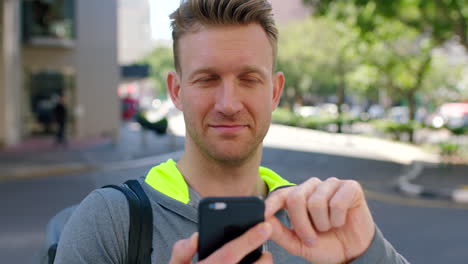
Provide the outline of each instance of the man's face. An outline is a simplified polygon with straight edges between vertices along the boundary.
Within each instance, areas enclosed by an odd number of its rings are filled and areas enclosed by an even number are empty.
[[[170,73],[168,77],[168,88],[175,105],[183,111],[186,127],[188,134],[186,139],[188,146],[198,148],[202,153],[219,162],[237,164],[246,160],[259,150],[262,141],[268,130],[271,119],[271,114],[278,104],[284,82],[282,73],[272,74],[273,62],[272,47],[263,29],[257,23],[248,25],[234,26],[203,27],[196,32],[187,34],[179,39],[179,48],[180,70],[178,74]]]

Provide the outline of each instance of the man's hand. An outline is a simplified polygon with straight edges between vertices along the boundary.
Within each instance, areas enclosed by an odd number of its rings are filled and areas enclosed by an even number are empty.
[[[273,227],[272,239],[291,254],[299,256],[316,264],[331,263],[346,263],[363,254],[370,245],[375,231],[375,225],[365,199],[361,186],[355,181],[330,178],[323,182],[317,178],[312,178],[300,185],[275,191],[266,199],[265,221],[272,223]],[[292,230],[286,227],[273,215],[278,211],[286,208],[292,225]]]
[[[272,236],[272,226],[268,223],[260,223],[253,227],[242,235],[226,244],[204,260],[200,261],[199,264],[208,264],[212,263],[216,264],[220,263],[227,264],[234,264],[240,262],[244,257],[267,241]],[[192,259],[197,252],[198,244],[198,233],[194,233],[189,239],[180,240],[174,244],[170,264],[187,264],[192,263]],[[261,264],[273,263],[272,255],[268,252],[263,252],[262,257],[254,263]]]

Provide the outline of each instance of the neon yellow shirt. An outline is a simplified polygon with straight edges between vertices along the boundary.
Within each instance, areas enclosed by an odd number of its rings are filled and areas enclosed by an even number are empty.
[[[154,167],[149,172],[145,180],[146,183],[158,191],[168,196],[185,204],[188,204],[189,200],[189,188],[184,178],[176,166],[176,162],[170,158],[169,160]],[[268,187],[269,193],[280,187],[294,185],[289,182],[270,169],[263,167],[259,167],[259,174]]]

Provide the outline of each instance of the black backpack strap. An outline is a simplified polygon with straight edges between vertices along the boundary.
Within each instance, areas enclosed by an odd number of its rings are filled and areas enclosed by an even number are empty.
[[[129,206],[129,240],[127,257],[127,262],[130,264],[136,264],[151,263],[150,256],[151,258],[152,244],[152,210],[149,200],[139,184],[136,180],[126,181],[127,186],[106,185],[102,188],[112,188],[121,191],[126,196]],[[135,189],[137,184],[141,191],[135,191],[130,187],[130,183]],[[148,231],[148,222],[151,223]],[[142,232],[143,227],[145,228],[145,232]],[[150,215],[148,217],[148,210]]]
[[[48,253],[48,264],[53,264],[53,263],[55,259],[56,254],[58,245],[56,242],[55,244],[51,245],[48,250],[47,255]]]
[[[138,255],[138,263],[142,263],[146,264],[151,263],[151,259],[153,236],[153,213],[150,201],[140,184],[137,180],[129,180],[124,183],[132,189],[132,190],[139,198],[142,206],[140,211],[141,213],[141,222],[140,241],[140,245]]]

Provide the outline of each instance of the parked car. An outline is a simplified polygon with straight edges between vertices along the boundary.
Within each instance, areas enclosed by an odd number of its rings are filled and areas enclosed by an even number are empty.
[[[385,110],[383,106],[375,104],[370,106],[367,112],[370,119],[378,119],[383,118],[385,114]]]
[[[330,103],[326,103],[319,106],[319,109],[320,107],[322,113],[334,116],[338,115],[338,106],[336,104]]]
[[[135,99],[130,97],[126,97],[122,99],[121,98],[122,112],[122,119],[125,120],[129,120],[133,119],[133,118],[138,111],[139,109],[138,102],[139,101]]]
[[[446,103],[440,106],[437,111],[428,117],[426,123],[434,127],[438,128],[444,126],[451,128],[457,128],[468,127],[468,103],[463,103],[457,102],[459,103]]]
[[[398,123],[404,124],[409,122],[409,112],[407,107],[405,106],[398,106],[390,108],[387,115],[389,119],[396,121]]]
[[[295,112],[303,117],[314,116],[320,115],[321,111],[318,107],[312,106],[298,106],[296,107],[295,108]]]
[[[402,124],[404,124],[408,123],[410,119],[409,108],[406,106],[396,106],[389,109],[387,115],[388,118]],[[427,114],[427,110],[423,107],[418,107],[416,111],[414,118],[415,121],[422,122],[426,119]]]

